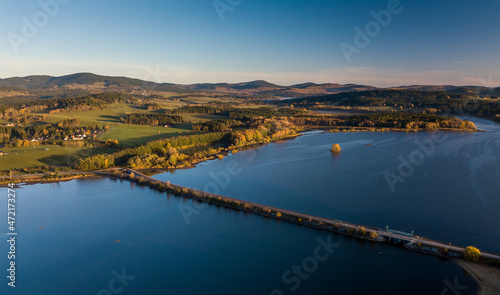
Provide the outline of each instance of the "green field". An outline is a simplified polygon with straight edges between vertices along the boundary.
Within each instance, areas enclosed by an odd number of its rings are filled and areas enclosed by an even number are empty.
[[[120,122],[120,117],[130,113],[151,113],[141,106],[140,107],[123,103],[118,103],[114,104],[109,104],[107,108],[102,110],[88,111],[72,112],[56,114],[40,113],[34,113],[34,115],[43,115],[47,117],[43,122],[55,124],[64,120],[69,119],[78,118],[81,126],[97,124],[102,125],[112,125]],[[181,114],[185,121],[196,122],[203,122],[216,119],[223,119],[226,117],[214,115],[194,114]],[[158,113],[163,113],[168,107],[166,104],[161,106],[165,108],[154,112]]]
[[[123,146],[129,147],[138,144],[143,144],[147,142],[179,135],[183,133],[189,132],[192,130],[190,124],[176,124],[176,128],[155,127],[151,126],[141,125],[121,124],[121,123],[115,125],[108,131],[101,135],[101,140],[117,140]]]
[[[104,148],[78,147],[65,147],[49,145],[42,145],[34,147],[6,148],[2,148],[1,151],[9,154],[0,156],[0,171],[4,171],[14,169],[18,169],[42,166],[53,166],[71,164],[81,157],[85,157],[93,154],[114,152],[114,149]],[[45,150],[46,147],[50,150]]]
[[[39,114],[47,116],[45,122],[52,123],[54,124],[67,119],[79,118],[80,122],[80,125],[98,124],[101,125],[105,124],[108,125],[112,123],[116,123],[120,122],[120,117],[128,113],[137,112],[147,112],[147,110],[143,110],[128,104],[122,103],[118,103],[114,104],[110,104],[108,108],[102,110],[88,111],[72,112],[56,114],[41,113]]]

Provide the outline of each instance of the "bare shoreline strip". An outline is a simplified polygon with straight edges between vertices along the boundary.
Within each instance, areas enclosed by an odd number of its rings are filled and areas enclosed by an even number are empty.
[[[500,294],[500,269],[482,264],[479,264],[459,259],[451,259],[460,266],[470,275],[476,280],[480,287],[477,295],[496,295]]]

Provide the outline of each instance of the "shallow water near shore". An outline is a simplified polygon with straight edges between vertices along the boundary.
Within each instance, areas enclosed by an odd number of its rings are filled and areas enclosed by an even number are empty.
[[[0,292],[18,294],[109,294],[110,286],[120,288],[122,294],[420,294],[441,294],[458,282],[461,294],[475,294],[478,286],[460,267],[452,262],[386,245],[376,244],[214,206],[204,206],[122,180],[100,179],[82,179],[63,183],[29,185],[17,189],[17,288],[9,290],[5,275],[0,278]],[[479,128],[488,131],[483,133],[446,133],[446,140],[435,144],[435,148],[412,173],[396,184],[393,193],[384,175],[388,171],[398,175],[399,156],[407,159],[419,147],[415,142],[437,138],[433,133],[309,133],[295,139],[271,144],[201,164],[197,167],[153,176],[177,184],[209,191],[281,208],[367,225],[412,231],[419,235],[462,245],[473,244],[482,250],[500,253],[500,242],[498,185],[500,161],[496,153],[500,145],[498,124],[474,119]],[[329,240],[336,245],[332,253],[322,247],[322,262],[315,257],[315,250]],[[8,247],[3,237],[0,246],[0,264],[6,266]],[[329,152],[332,143],[339,143],[343,150],[338,156]],[[126,285],[117,282],[116,275],[124,272]],[[0,219],[6,221],[6,210],[1,210]],[[301,267],[301,273],[294,273],[294,265]],[[7,193],[0,197],[5,207]]]

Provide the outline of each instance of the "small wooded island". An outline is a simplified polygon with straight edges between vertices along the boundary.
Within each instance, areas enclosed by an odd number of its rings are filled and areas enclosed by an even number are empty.
[[[340,151],[343,149],[341,149],[339,144],[333,144],[331,150],[329,151],[336,153],[342,152]]]

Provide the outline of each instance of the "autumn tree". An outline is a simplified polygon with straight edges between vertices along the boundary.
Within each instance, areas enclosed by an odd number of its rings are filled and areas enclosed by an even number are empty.
[[[479,262],[481,257],[481,253],[479,249],[475,247],[471,246],[468,246],[465,250],[464,255],[465,259],[474,262]]]
[[[340,145],[338,144],[333,144],[331,150],[333,152],[340,152],[341,150]]]

